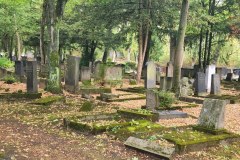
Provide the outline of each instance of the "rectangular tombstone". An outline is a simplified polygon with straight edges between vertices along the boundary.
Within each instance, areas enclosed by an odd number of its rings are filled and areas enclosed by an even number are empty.
[[[160,90],[162,91],[166,90],[166,77],[160,77]]]
[[[100,61],[96,61],[94,64],[94,78],[97,79],[101,79],[102,77],[103,72],[102,69],[104,64]]]
[[[147,89],[146,92],[146,105],[147,109],[151,110],[152,110],[152,111],[157,109],[155,108],[159,106],[159,102],[157,93],[153,90],[151,89]]]
[[[167,66],[166,70],[167,68],[166,72],[166,76],[169,77],[173,77],[173,66],[172,62],[169,62],[167,65]]]
[[[212,77],[211,88],[211,92],[210,93],[215,95],[219,95],[221,91],[220,88],[220,75],[218,74],[213,74]]]
[[[232,81],[233,77],[233,73],[227,73],[226,80],[227,81]]]
[[[219,67],[217,68],[216,69],[216,73],[220,75],[220,79],[222,80],[225,79],[226,75],[227,77],[227,68],[223,67]]]
[[[25,75],[23,63],[22,61],[15,61],[15,74],[18,76],[24,76]]]
[[[168,91],[172,89],[172,84],[173,78],[171,77],[166,77],[166,90],[168,90]]]
[[[195,81],[194,85],[195,91],[195,95],[200,96],[202,96],[206,94],[205,77],[205,73],[201,72],[197,72]]]
[[[27,92],[30,93],[38,93],[38,87],[37,72],[37,61],[27,61],[26,64],[26,68],[27,84]]]
[[[195,70],[192,68],[181,68],[181,77],[194,77],[195,73]]]
[[[156,83],[159,84],[160,84],[161,71],[161,67],[157,67],[156,70]]]
[[[78,91],[79,87],[79,71],[80,57],[72,56],[68,56],[67,61],[66,71],[65,78],[65,89],[71,92],[75,92]]]
[[[115,81],[113,80],[121,81],[123,76],[123,68],[120,66],[107,66],[105,69],[104,74],[105,72],[104,76],[104,80],[109,81]]]
[[[150,61],[151,62],[147,62],[146,67],[147,65],[146,70],[145,84],[144,82],[145,85],[145,88],[148,89],[152,88],[156,88],[156,66],[154,62]]]
[[[82,81],[86,81],[91,80],[91,68],[89,67],[82,66],[81,68],[80,77],[81,82]]]
[[[199,125],[206,128],[213,129],[222,129],[224,128],[225,112],[225,107],[227,103],[227,101],[225,100],[214,99],[210,99],[206,98],[203,103],[203,105],[198,121],[198,125]]]
[[[206,89],[208,93],[210,92],[211,88],[211,82],[212,74],[215,74],[216,70],[216,66],[214,65],[208,65],[206,71],[206,75],[205,79]]]

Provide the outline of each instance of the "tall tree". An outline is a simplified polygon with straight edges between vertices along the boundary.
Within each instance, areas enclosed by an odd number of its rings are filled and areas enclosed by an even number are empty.
[[[181,70],[183,62],[184,48],[184,41],[187,24],[187,20],[189,5],[189,1],[187,0],[183,0],[182,3],[181,13],[179,25],[177,40],[177,45],[175,54],[174,63],[173,86],[173,91],[175,91],[176,95],[179,96],[180,94],[180,88]]]
[[[67,0],[44,0],[43,7],[44,7],[43,12],[45,12],[43,15],[46,20],[47,32],[47,36],[46,34],[48,44],[47,55],[49,62],[48,61],[49,67],[49,75],[47,83],[46,90],[47,90],[53,93],[60,93],[61,91],[60,79],[60,75],[59,60],[60,62],[59,53],[59,24],[61,21],[63,16],[64,8],[67,2]]]

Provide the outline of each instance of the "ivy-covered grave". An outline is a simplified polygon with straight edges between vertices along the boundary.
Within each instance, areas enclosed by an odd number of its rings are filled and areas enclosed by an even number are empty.
[[[168,91],[160,91],[156,89],[148,89],[146,92],[146,106],[145,108],[153,111],[159,114],[159,119],[163,119],[180,118],[187,118],[188,116],[188,114],[181,111],[178,109],[181,109],[185,107],[194,107],[198,106],[195,104],[191,104],[187,103],[186,106],[181,106],[173,105],[176,101],[175,94]]]
[[[136,129],[137,127],[134,129],[131,127],[122,128],[114,132],[114,135],[118,138],[122,140],[126,140],[124,144],[131,147],[165,157],[170,158],[176,154],[182,154],[191,151],[199,151],[208,147],[215,146],[223,142],[226,144],[240,141],[240,135],[233,133],[229,132],[224,129],[224,121],[225,107],[227,102],[223,100],[211,99],[205,99],[202,110],[200,116],[198,120],[198,125],[192,126],[177,127],[165,128],[159,128],[152,132],[143,132],[142,128],[141,130]]]

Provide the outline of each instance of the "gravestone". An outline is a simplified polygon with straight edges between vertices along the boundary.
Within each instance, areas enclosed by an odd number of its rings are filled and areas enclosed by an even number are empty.
[[[15,74],[18,76],[24,76],[25,75],[23,63],[22,61],[15,61]]]
[[[167,119],[182,118],[187,118],[188,116],[188,114],[187,113],[176,110],[167,110],[163,111],[159,111],[157,112],[159,115],[159,119]]]
[[[216,74],[217,72],[220,76],[221,80],[225,79],[227,75],[227,68],[223,67],[220,67],[216,68]]]
[[[157,109],[155,108],[159,106],[159,102],[157,93],[152,89],[147,89],[146,92],[146,105],[147,109],[151,110],[153,111]]]
[[[220,94],[220,75],[218,74],[213,74],[212,77],[211,88],[211,92],[209,93],[216,95]]]
[[[195,91],[195,95],[200,96],[204,96],[206,94],[205,77],[205,73],[201,72],[197,72],[195,81],[194,85]]]
[[[38,87],[37,72],[37,62],[35,61],[27,61],[26,64],[26,68],[27,84],[27,92],[30,93],[37,93],[38,91]]]
[[[79,87],[79,71],[80,57],[70,56],[68,56],[67,61],[67,65],[66,69],[67,67],[65,78],[65,89],[71,92],[72,92],[76,93],[74,92],[78,91]]]
[[[168,62],[167,67],[166,76],[169,77],[173,77],[173,66],[172,62]]]
[[[166,90],[166,77],[160,77],[160,90],[162,91]]]
[[[101,79],[102,72],[101,74],[102,71],[101,69],[102,67],[102,65],[105,65],[100,61],[96,61],[94,64],[94,78],[97,79]]]
[[[159,84],[160,84],[161,71],[161,67],[156,67],[156,83]]]
[[[203,103],[203,105],[198,121],[198,125],[199,125],[206,128],[213,129],[222,129],[224,128],[225,112],[225,107],[227,103],[227,101],[226,100],[212,99],[208,99],[206,98]]]
[[[123,70],[122,66],[118,65],[114,66],[106,66],[104,72],[104,81],[122,81],[123,74]]]
[[[226,81],[232,81],[233,75],[233,73],[227,73]]]
[[[181,77],[189,77],[193,78],[195,75],[195,70],[192,68],[181,68]]]
[[[185,77],[183,77],[180,82],[180,93],[181,97],[184,97],[192,95],[193,91],[192,88],[192,85],[188,82],[190,81],[189,78]]]
[[[214,65],[208,65],[206,71],[205,83],[206,85],[206,91],[209,93],[211,89],[211,82],[212,74],[215,74],[216,70],[216,66]]]
[[[154,62],[150,61],[151,62],[147,62],[146,67],[147,68],[146,71],[145,86],[146,89],[155,88],[156,88],[156,66]]]
[[[82,81],[87,81],[91,80],[91,68],[89,67],[81,66],[80,79]]]
[[[166,90],[171,90],[172,88],[172,84],[173,78],[171,77],[166,77]]]

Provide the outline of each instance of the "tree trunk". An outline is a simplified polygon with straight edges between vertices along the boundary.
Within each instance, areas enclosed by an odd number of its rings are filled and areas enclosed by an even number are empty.
[[[172,63],[173,64],[174,64],[174,60],[176,47],[176,37],[172,32],[170,35],[170,60]]]
[[[47,56],[49,60],[49,75],[47,83],[46,90],[47,90],[53,93],[60,93],[62,92],[61,88],[60,73],[59,61],[60,63],[59,50],[59,30],[58,25],[62,18],[65,5],[67,1],[68,0],[45,0],[43,6],[46,5],[46,22],[48,33],[48,41],[49,43]]]
[[[201,28],[200,34],[199,45],[198,58],[198,62],[199,68],[202,68],[202,60],[201,62],[202,56],[202,47],[203,33],[203,29]]]
[[[106,47],[103,54],[102,62],[105,63],[107,62],[108,54],[108,49]]]
[[[182,3],[181,13],[179,27],[178,31],[177,44],[175,56],[174,63],[173,86],[173,90],[176,94],[177,97],[181,96],[180,95],[180,85],[181,73],[181,69],[183,61],[184,49],[184,43],[185,33],[187,25],[187,20],[189,5],[189,1],[187,0],[183,0]]]

